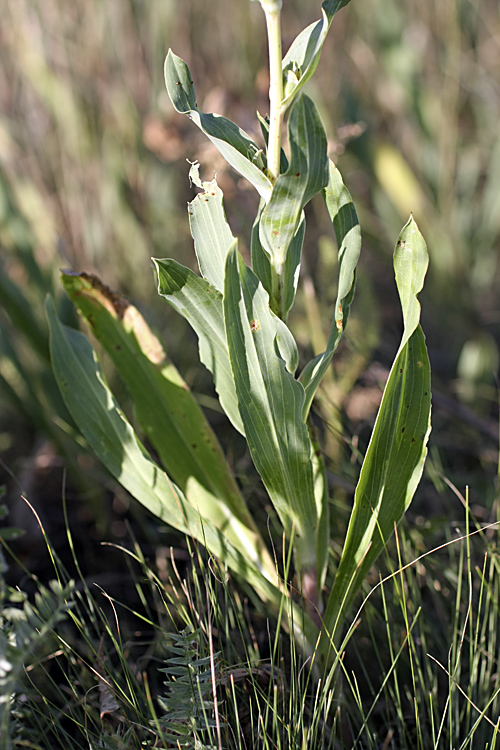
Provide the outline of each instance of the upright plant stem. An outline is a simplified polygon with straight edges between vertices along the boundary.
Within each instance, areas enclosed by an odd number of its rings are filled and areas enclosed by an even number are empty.
[[[270,82],[269,96],[270,102],[270,118],[268,139],[267,162],[268,176],[274,182],[280,172],[281,135],[283,114],[281,108],[283,96],[282,54],[281,35],[281,0],[261,3],[265,13],[268,38]]]

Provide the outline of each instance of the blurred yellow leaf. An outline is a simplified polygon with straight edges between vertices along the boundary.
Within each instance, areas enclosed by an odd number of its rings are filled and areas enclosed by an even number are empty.
[[[418,181],[411,168],[397,149],[388,143],[379,143],[376,147],[374,158],[374,170],[379,183],[398,211],[402,219],[406,220],[408,216],[413,213],[419,216],[424,209],[425,199]]]

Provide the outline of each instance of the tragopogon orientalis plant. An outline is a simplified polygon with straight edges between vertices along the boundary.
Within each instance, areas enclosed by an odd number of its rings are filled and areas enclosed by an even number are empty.
[[[245,436],[253,460],[281,522],[286,541],[291,548],[302,600],[282,581],[262,535],[250,513],[209,424],[182,379],[136,309],[86,273],[62,273],[64,288],[118,369],[134,401],[137,420],[163,465],[154,462],[141,444],[104,381],[96,356],[86,336],[59,323],[52,301],[47,302],[53,369],[68,408],[81,432],[113,476],[157,516],[203,543],[208,550],[253,587],[263,601],[277,610],[285,595],[293,634],[312,648],[321,634],[317,654],[325,660],[332,643],[338,642],[343,621],[366,575],[410,503],[422,473],[430,427],[430,371],[417,297],[422,288],[428,262],[426,245],[412,216],[402,230],[394,252],[395,275],[405,325],[361,471],[342,555],[332,585],[325,590],[330,535],[329,500],[323,460],[310,430],[310,407],[347,324],[361,244],[360,226],[352,200],[336,166],[328,159],[326,134],[316,107],[302,89],[314,72],[334,14],[350,0],[324,0],[321,19],[301,31],[282,60],[279,0],[260,0],[267,21],[270,73],[270,116],[259,119],[263,134],[263,147],[227,118],[199,110],[189,68],[170,50],[165,61],[165,84],[176,111],[187,115],[208,137],[231,166],[251,183],[261,198],[251,237],[251,267],[245,264],[224,213],[223,196],[216,179],[201,181],[198,164],[191,165],[190,178],[200,190],[187,211],[201,276],[170,259],[155,259],[159,293],[191,324],[199,340],[200,360],[211,371],[220,403],[235,429]],[[337,238],[338,259],[337,297],[326,350],[307,364],[297,377],[298,348],[286,321],[296,295],[305,231],[304,207],[319,193],[323,196]],[[281,139],[285,116],[287,121],[289,154],[282,152]]]

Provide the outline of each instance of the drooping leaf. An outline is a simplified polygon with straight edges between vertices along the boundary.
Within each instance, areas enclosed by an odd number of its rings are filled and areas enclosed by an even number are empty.
[[[271,288],[266,289],[270,296],[271,309],[280,317],[284,319],[293,302],[295,293],[298,264],[300,260],[301,245],[297,241],[297,236],[303,241],[303,209],[311,199],[328,184],[327,138],[318,111],[310,98],[303,94],[294,104],[291,110],[288,125],[290,148],[290,159],[287,172],[278,176],[269,201],[261,212],[259,227],[259,237],[262,248],[269,258],[271,269]],[[295,238],[295,246],[292,255],[293,263],[289,265],[286,275],[285,271],[290,245]]]
[[[137,420],[157,452],[164,467],[191,505],[199,510],[200,514],[223,531],[233,544],[243,552],[252,551],[266,564],[270,572],[274,572],[274,564],[268,555],[263,542],[231,473],[216,437],[204,415],[175,367],[168,361],[161,345],[137,309],[124,298],[108,289],[97,277],[86,274],[64,273],[62,279],[67,294],[80,311],[93,333],[112,359],[133,400]]]
[[[249,135],[228,119],[220,115],[203,113],[198,107],[193,83],[189,69],[184,61],[169,50],[165,62],[165,81],[168,94],[176,111],[182,114],[186,114],[205,134],[209,138],[229,164],[244,177],[250,181],[264,199],[268,201],[271,193],[272,185],[265,172],[266,166],[262,150],[254,142]]]
[[[348,4],[351,0],[325,0],[322,5],[322,18],[318,21],[311,24],[299,34],[290,47],[283,60],[284,88],[285,93],[282,105],[283,110],[289,106],[294,98],[307,81],[312,77],[318,64],[322,47],[334,16],[337,11]]]
[[[135,497],[141,501],[151,512],[164,520],[169,512],[177,528],[186,529],[178,492],[160,468],[154,463],[138,440],[135,434],[106,385],[94,351],[85,336],[76,330],[62,325],[56,315],[52,300],[48,298],[46,308],[50,329],[50,348],[53,370],[64,400],[70,413],[82,434],[111,474]]]
[[[250,583],[264,600],[278,607],[280,600],[279,582],[275,575],[273,582],[266,570],[260,570],[250,548],[241,553],[229,542],[222,530],[217,528],[189,503],[183,493],[152,460],[119,407],[106,384],[94,351],[86,337],[78,331],[65,326],[58,320],[52,300],[47,298],[46,309],[50,330],[50,353],[55,376],[69,412],[88,443],[109,472],[128,492],[164,522],[199,541],[221,560]]]
[[[201,181],[199,177],[199,166],[196,162],[191,168],[189,175],[191,180],[202,190],[189,204],[188,209],[190,228],[201,273],[219,292],[223,293],[225,260],[229,249],[235,241],[225,216],[223,205],[223,194],[217,183],[216,178],[210,181]]]
[[[316,554],[315,545],[318,519],[314,491],[311,458],[311,444],[306,426],[302,420],[304,392],[301,384],[296,381],[279,352],[278,333],[284,324],[269,310],[269,298],[256,276],[243,262],[234,248],[227,257],[224,296],[224,318],[231,365],[237,393],[240,412],[253,461],[263,480],[288,535],[293,527],[296,562],[303,573],[316,571]]]
[[[411,218],[400,234],[395,251],[394,265],[404,318],[404,330],[400,346],[388,379],[372,435],[362,467],[355,495],[354,505],[339,566],[324,618],[324,628],[330,634],[339,634],[338,628],[368,572],[387,542],[411,501],[422,474],[430,429],[431,394],[430,389],[430,367],[423,333],[419,324],[420,308],[417,295],[422,288],[428,261],[426,245],[414,220]]]
[[[350,195],[342,180],[341,174],[330,160],[329,165],[329,182],[323,193],[326,205],[334,227],[337,240],[339,272],[338,287],[333,320],[325,352],[317,356],[304,367],[300,379],[305,389],[304,419],[307,418],[313,398],[332,359],[346,325],[355,289],[356,268],[361,250],[361,233],[358,218]]]
[[[190,324],[198,337],[200,358],[202,362],[212,374],[215,388],[220,400],[221,405],[233,425],[243,435],[244,429],[239,412],[237,398],[230,365],[224,325],[222,294],[206,280],[199,277],[191,270],[170,259],[153,259],[157,270],[158,280],[158,291]]]

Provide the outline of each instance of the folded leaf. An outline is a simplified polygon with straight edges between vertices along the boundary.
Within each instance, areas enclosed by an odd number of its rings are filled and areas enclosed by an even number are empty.
[[[225,216],[223,205],[223,195],[215,178],[209,182],[201,181],[199,177],[199,166],[196,162],[191,168],[189,176],[192,181],[203,190],[189,204],[188,208],[190,228],[201,274],[219,291],[223,294],[225,262],[228,250],[236,240],[233,235]]]
[[[192,79],[189,69],[184,61],[169,50],[165,62],[165,81],[168,94],[176,111],[182,114],[186,114],[205,134],[209,138],[229,164],[244,177],[252,183],[259,193],[268,202],[271,193],[272,185],[265,172],[266,166],[262,151],[247,134],[231,121],[219,115],[203,113],[198,107]]]
[[[275,302],[272,307],[273,311],[278,315],[280,310],[280,300],[284,300],[283,304],[282,317],[285,318],[287,313],[293,304],[298,284],[301,257],[304,241],[306,225],[304,212],[302,211],[298,225],[288,247],[285,263],[281,277],[277,279],[272,266],[270,257],[263,248],[259,235],[261,214],[264,207],[263,201],[252,229],[251,246],[252,267],[268,294],[273,291],[273,282],[277,290]]]
[[[358,218],[350,195],[342,180],[341,174],[330,160],[329,165],[329,182],[323,193],[324,199],[334,227],[338,246],[339,280],[333,320],[325,352],[317,356],[304,367],[300,379],[305,389],[306,395],[304,406],[304,419],[307,418],[313,398],[332,359],[346,325],[355,289],[355,274],[361,248],[361,233]]]
[[[328,184],[327,138],[318,112],[311,99],[303,95],[295,102],[290,114],[288,126],[290,147],[290,161],[286,173],[279,175],[274,185],[271,197],[260,216],[259,237],[262,248],[269,257],[271,268],[271,288],[267,288],[270,298],[271,309],[280,317],[284,319],[293,302],[295,292],[298,266],[300,259],[301,245],[295,248],[293,255],[293,263],[285,276],[285,267],[290,246],[299,233],[304,220],[303,209],[311,199]]]
[[[284,324],[269,310],[269,298],[256,276],[243,262],[234,248],[227,257],[224,297],[224,318],[231,365],[237,393],[240,412],[252,458],[288,535],[294,530],[294,543],[296,551],[296,563],[302,574],[316,572],[316,537],[318,516],[314,490],[310,440],[306,426],[302,420],[303,388],[293,377],[279,351],[277,335]]]
[[[153,259],[157,270],[158,280],[158,291],[189,323],[199,338],[199,351],[201,361],[213,375],[215,388],[220,400],[221,405],[233,425],[243,435],[244,429],[239,412],[237,398],[230,365],[224,323],[222,296],[220,292],[206,280],[199,277],[191,270],[170,259]]]
[[[337,11],[348,4],[351,0],[325,0],[322,5],[322,18],[318,21],[311,24],[299,34],[290,47],[283,60],[284,88],[285,94],[282,105],[283,109],[287,108],[303,86],[312,76],[318,64],[322,47],[334,16]]]

